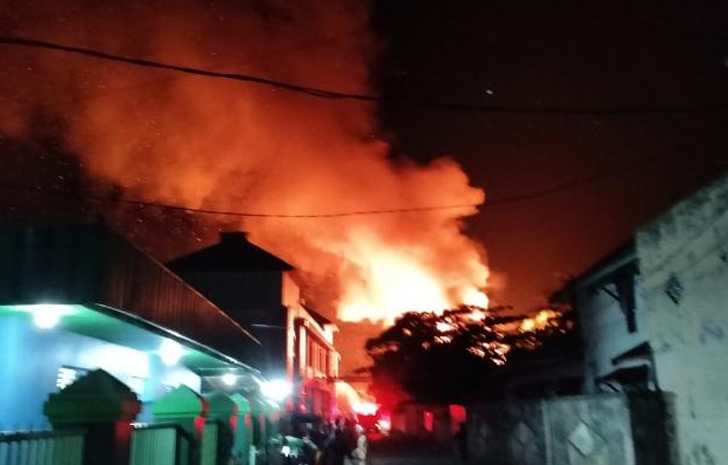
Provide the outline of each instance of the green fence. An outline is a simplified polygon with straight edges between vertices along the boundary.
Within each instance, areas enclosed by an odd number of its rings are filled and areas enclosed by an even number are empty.
[[[0,464],[5,465],[81,465],[83,458],[84,435],[83,431],[66,430],[64,431],[47,431],[0,433]]]
[[[163,424],[135,425],[131,440],[130,465],[190,465],[195,440],[183,429],[175,424]]]

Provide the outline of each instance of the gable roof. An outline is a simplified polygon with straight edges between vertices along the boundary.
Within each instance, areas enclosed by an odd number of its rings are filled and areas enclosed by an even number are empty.
[[[582,289],[588,288],[611,278],[617,273],[619,273],[628,268],[637,274],[639,269],[634,237],[630,237],[630,239],[623,243],[617,248],[579,275],[569,280],[562,288],[551,295],[548,301],[555,302],[560,302],[569,299],[569,296]]]
[[[181,257],[168,263],[168,267],[176,272],[197,272],[201,271],[234,272],[277,271],[286,271],[293,270],[292,266],[279,258],[250,242],[244,232],[222,232],[218,243]]]
[[[302,304],[303,307],[316,322],[322,327],[326,325],[332,324],[332,321],[325,317],[321,314],[314,310],[309,306],[305,304]]]

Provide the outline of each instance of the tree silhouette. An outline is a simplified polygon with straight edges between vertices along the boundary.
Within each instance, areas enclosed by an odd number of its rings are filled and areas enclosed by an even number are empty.
[[[366,349],[373,362],[370,371],[373,379],[372,390],[379,403],[390,408],[404,399],[427,403],[462,402],[478,399],[498,397],[502,395],[497,376],[501,368],[512,359],[523,361],[547,347],[557,347],[570,337],[574,324],[570,313],[562,313],[550,310],[542,312],[534,319],[502,314],[502,308],[485,310],[477,307],[461,307],[441,314],[414,312],[405,314],[380,335],[367,341]]]

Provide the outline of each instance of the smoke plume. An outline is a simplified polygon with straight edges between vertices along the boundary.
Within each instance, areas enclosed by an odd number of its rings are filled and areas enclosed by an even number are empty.
[[[64,148],[76,154],[89,177],[124,187],[124,196],[196,208],[287,214],[323,213],[483,202],[484,191],[469,185],[467,176],[456,162],[446,156],[424,165],[393,156],[387,143],[378,137],[375,104],[327,100],[250,84],[224,81],[148,69],[51,51],[3,47],[0,56],[0,130],[6,137],[25,138],[39,118],[62,134]],[[0,4],[1,32],[223,72],[245,73],[339,91],[371,93],[370,70],[377,44],[369,32],[368,3],[348,0],[270,1],[84,1],[5,1]],[[239,218],[235,226],[249,231],[251,240],[297,266],[305,284],[347,321],[367,319],[390,321],[405,310],[438,310],[461,303],[484,304],[487,269],[483,262],[484,251],[463,233],[463,218],[477,211],[468,207],[452,210],[321,219]]]

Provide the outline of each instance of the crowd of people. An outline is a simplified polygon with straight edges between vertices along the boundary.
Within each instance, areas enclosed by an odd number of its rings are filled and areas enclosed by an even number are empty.
[[[362,427],[350,419],[340,419],[333,423],[320,421],[313,425],[301,423],[293,426],[293,435],[287,435],[284,442],[289,448],[294,447],[302,452],[296,454],[296,461],[288,460],[289,463],[312,465],[365,465],[366,463],[368,445],[366,435]]]

